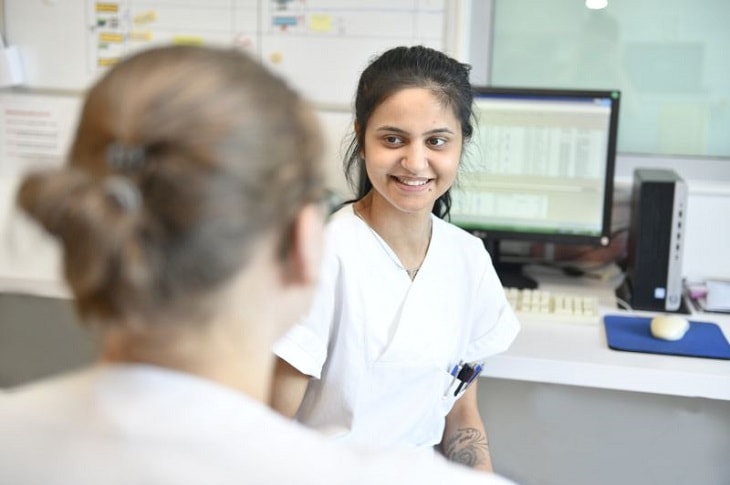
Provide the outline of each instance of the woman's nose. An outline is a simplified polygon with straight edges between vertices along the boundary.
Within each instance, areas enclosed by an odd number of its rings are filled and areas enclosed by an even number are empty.
[[[428,166],[426,148],[419,144],[411,144],[408,148],[405,154],[401,160],[401,165],[411,172],[416,173]]]

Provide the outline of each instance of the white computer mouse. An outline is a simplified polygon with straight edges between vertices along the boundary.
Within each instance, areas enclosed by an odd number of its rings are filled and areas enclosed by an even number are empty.
[[[681,316],[673,314],[661,314],[652,318],[650,325],[650,330],[653,337],[664,340],[673,341],[679,340],[684,337],[690,326],[689,321],[685,318]]]

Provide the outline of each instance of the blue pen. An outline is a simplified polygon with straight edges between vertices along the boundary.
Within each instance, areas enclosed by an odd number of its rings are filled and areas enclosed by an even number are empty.
[[[453,385],[458,375],[460,366],[463,362],[461,360],[458,364],[454,365],[454,366],[450,372],[450,375],[454,376],[444,393],[444,397],[445,396],[447,395],[449,390]]]
[[[473,375],[470,378],[467,384],[467,385],[471,383],[474,379],[478,377],[481,372],[482,368],[482,364],[479,364],[475,367]]]

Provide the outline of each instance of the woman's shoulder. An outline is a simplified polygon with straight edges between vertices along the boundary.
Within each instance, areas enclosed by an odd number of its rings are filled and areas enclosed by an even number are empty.
[[[434,220],[434,230],[432,242],[435,252],[444,263],[460,269],[464,272],[479,277],[492,266],[492,261],[482,239],[459,227],[449,222],[433,216]]]
[[[361,239],[362,231],[362,221],[355,214],[351,204],[346,204],[331,215],[325,229],[325,245],[330,256],[334,256],[343,252],[351,252],[357,245],[358,239]]]
[[[326,234],[328,239],[344,239],[352,237],[355,232],[358,225],[359,219],[355,214],[351,202],[341,207],[331,215],[326,227]]]
[[[459,245],[471,251],[475,251],[480,252],[485,251],[484,244],[480,238],[448,221],[442,219],[432,215],[434,222],[434,233],[448,242]]]
[[[328,228],[333,227],[350,224],[358,218],[355,214],[352,202],[342,204],[336,211],[334,211],[331,215],[327,224]]]

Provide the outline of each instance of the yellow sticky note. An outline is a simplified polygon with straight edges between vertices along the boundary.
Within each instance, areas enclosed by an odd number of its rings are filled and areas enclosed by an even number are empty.
[[[119,5],[116,3],[102,3],[100,2],[95,4],[95,11],[98,13],[118,13],[119,9]]]
[[[173,37],[173,44],[182,45],[203,45],[204,41],[202,37],[196,36],[188,36],[181,35]]]
[[[312,14],[310,17],[310,21],[309,26],[311,31],[318,32],[330,32],[332,29],[332,16],[325,14]]]
[[[153,36],[152,32],[146,31],[133,31],[129,33],[129,36],[130,40],[137,41],[151,41],[153,37]]]
[[[157,19],[157,15],[156,11],[152,11],[142,12],[144,13],[136,14],[133,18],[133,23],[137,25],[144,24],[152,23]]]
[[[114,65],[118,63],[120,59],[121,58],[114,57],[112,58],[98,58],[97,63],[98,67],[109,67]]]
[[[99,36],[99,41],[105,43],[121,43],[125,40],[123,34],[118,33],[106,32],[102,32]]]

